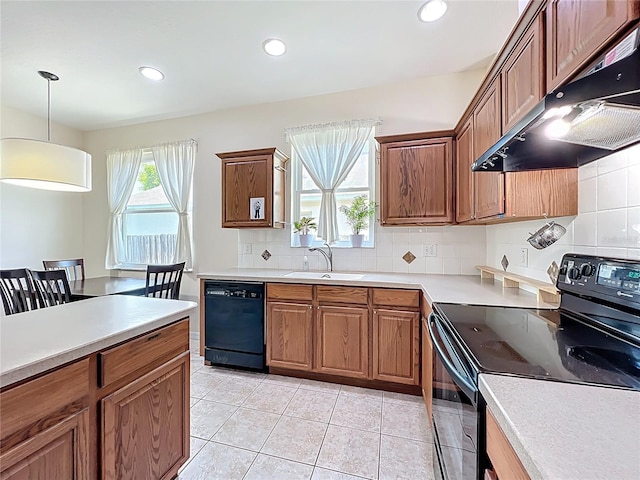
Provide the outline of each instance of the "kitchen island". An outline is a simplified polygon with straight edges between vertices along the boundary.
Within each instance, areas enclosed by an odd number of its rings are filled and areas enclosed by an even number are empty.
[[[189,455],[189,315],[197,306],[193,302],[125,296],[108,296],[3,317],[0,326],[0,472],[3,478],[74,479],[172,478]]]

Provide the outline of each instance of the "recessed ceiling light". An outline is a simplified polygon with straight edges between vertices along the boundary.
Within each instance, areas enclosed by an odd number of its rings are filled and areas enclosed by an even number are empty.
[[[164,79],[164,74],[160,71],[152,67],[147,66],[143,66],[139,68],[140,73],[145,77],[152,80],[157,81]]]
[[[273,38],[263,41],[263,48],[266,53],[272,56],[279,56],[283,55],[286,51],[286,47],[285,43],[281,40]]]
[[[418,17],[421,21],[426,22],[431,22],[436,20],[442,17],[445,13],[447,9],[447,4],[442,0],[430,0],[423,4],[418,11]]]

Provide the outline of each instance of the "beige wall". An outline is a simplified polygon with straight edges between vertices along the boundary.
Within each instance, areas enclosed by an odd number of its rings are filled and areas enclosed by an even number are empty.
[[[483,78],[483,70],[452,75],[423,78],[390,85],[282,102],[232,109],[205,114],[118,128],[89,132],[85,134],[85,146],[93,156],[93,191],[84,197],[85,214],[84,223],[85,255],[89,275],[105,274],[104,267],[107,221],[105,152],[110,149],[152,145],[165,142],[189,138],[197,139],[199,145],[195,168],[194,193],[194,273],[186,275],[183,281],[183,298],[196,300],[199,294],[196,273],[236,266],[238,262],[238,230],[221,229],[221,197],[220,162],[215,152],[261,148],[275,146],[289,154],[290,149],[284,138],[284,128],[308,124],[368,117],[383,119],[379,134],[390,134],[453,128]]]
[[[28,267],[42,270],[42,259],[71,258],[83,257],[84,243],[83,200],[87,194],[58,192],[33,189],[0,183],[0,268],[11,268]],[[40,118],[6,106],[1,106],[0,138],[13,137],[47,140],[47,118]],[[52,142],[82,148],[83,132],[53,123],[51,136]]]

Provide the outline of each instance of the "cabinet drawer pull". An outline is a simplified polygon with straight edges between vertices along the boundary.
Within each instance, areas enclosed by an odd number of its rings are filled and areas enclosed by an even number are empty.
[[[147,338],[147,342],[159,337],[161,334],[162,333],[157,333],[153,335],[152,335]]]

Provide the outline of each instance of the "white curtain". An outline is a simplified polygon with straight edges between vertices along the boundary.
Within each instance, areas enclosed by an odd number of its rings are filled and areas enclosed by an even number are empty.
[[[176,247],[172,263],[185,262],[185,269],[192,269],[191,229],[190,224],[191,207],[190,203],[193,174],[197,145],[194,140],[169,143],[152,147],[153,154],[162,187],[171,205],[179,216]]]
[[[107,193],[110,216],[108,229],[109,233],[105,263],[105,268],[111,269],[124,262],[126,250],[123,223],[123,214],[136,182],[143,155],[143,148],[136,149],[113,151],[107,153]]]
[[[313,181],[322,192],[318,225],[318,236],[329,243],[336,241],[339,236],[335,190],[346,178],[370,137],[374,127],[380,121],[370,120],[354,120],[345,122],[293,128],[286,131],[288,139]]]

